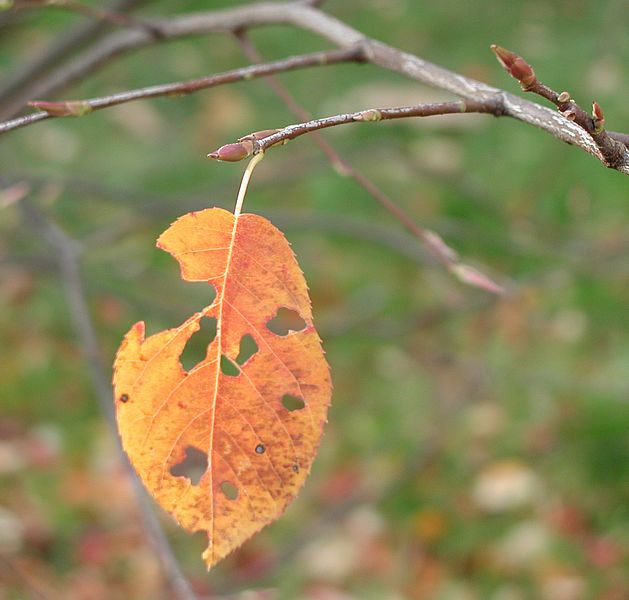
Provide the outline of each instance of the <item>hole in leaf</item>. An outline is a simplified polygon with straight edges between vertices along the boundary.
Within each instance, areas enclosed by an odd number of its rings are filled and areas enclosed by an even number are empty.
[[[274,318],[267,322],[267,327],[269,330],[277,335],[284,336],[288,335],[291,331],[299,331],[304,330],[307,324],[296,311],[285,308],[280,308]]]
[[[264,453],[266,449],[264,445],[262,444],[258,444],[255,448],[255,452],[258,454],[264,454]]]
[[[221,355],[220,365],[221,371],[224,375],[235,377],[240,375],[240,370],[238,366],[230,359],[226,355]]]
[[[250,334],[245,334],[241,339],[240,344],[240,348],[238,357],[236,358],[236,362],[238,365],[242,365],[250,359],[259,349],[254,339]]]
[[[228,499],[233,501],[237,499],[239,495],[239,491],[237,487],[230,482],[226,481],[220,484],[221,490]]]
[[[188,446],[185,451],[185,457],[183,461],[171,467],[170,472],[173,476],[180,477],[185,477],[189,479],[193,485],[197,485],[208,466],[207,454],[192,446]]]
[[[213,317],[202,317],[199,323],[201,328],[190,337],[180,357],[180,361],[184,369],[188,371],[206,358],[208,345],[216,338],[217,320]]]
[[[292,396],[287,394],[282,397],[282,404],[287,410],[291,412],[297,410],[303,409],[305,406],[304,400],[298,397]]]

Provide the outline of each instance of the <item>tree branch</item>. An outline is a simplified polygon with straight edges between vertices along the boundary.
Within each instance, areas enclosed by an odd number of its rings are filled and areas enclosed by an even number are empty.
[[[482,103],[488,102],[500,107],[501,114],[541,128],[560,140],[577,146],[595,157],[604,164],[629,175],[629,149],[624,150],[614,166],[608,163],[592,136],[579,125],[543,106],[435,65],[418,57],[369,38],[346,24],[312,6],[306,1],[289,3],[265,2],[224,10],[190,14],[150,21],[160,32],[162,39],[221,32],[230,33],[258,26],[277,24],[292,25],[312,32],[343,48],[360,45],[368,62],[442,90],[450,92],[465,99]],[[156,42],[147,31],[127,30],[110,34],[68,65],[62,65],[31,90],[30,97],[45,97],[94,71],[113,58],[129,51]]]
[[[622,142],[629,150],[629,134],[611,131],[607,131],[608,135],[612,138],[616,140]]]
[[[170,39],[214,33],[230,33],[243,27],[249,27],[278,24],[291,24],[295,21],[305,28],[310,17],[309,11],[319,12],[303,2],[263,2],[229,9],[187,14],[174,17],[145,20],[160,32],[159,40],[146,30],[128,30],[116,31],[99,40],[82,54],[67,64],[61,64],[46,77],[29,88],[27,95],[21,94],[7,107],[0,112],[0,116],[7,118],[13,117],[28,100],[39,97],[48,97],[101,68],[111,60],[137,49]],[[349,34],[352,30],[340,22],[334,28],[336,34],[341,40],[344,33]],[[362,39],[362,35],[353,35],[355,40]],[[353,44],[342,44],[343,48]]]
[[[602,110],[597,102],[593,102],[593,112],[592,117],[564,91],[560,93],[539,81],[533,69],[523,58],[512,52],[494,44],[491,48],[498,60],[511,76],[518,80],[524,91],[534,93],[552,102],[568,120],[574,122],[590,135],[600,151],[607,165],[611,168],[620,168],[625,163],[627,148],[624,142],[615,139],[606,132],[604,128],[605,119]]]
[[[488,101],[482,102],[459,100],[458,101],[427,103],[404,107],[371,108],[359,111],[328,116],[286,126],[280,129],[266,130],[249,134],[241,138],[237,142],[227,144],[208,154],[209,158],[229,162],[237,162],[275,146],[280,145],[303,135],[324,129],[358,122],[365,123],[416,117],[423,117],[452,114],[473,113],[493,114],[498,117],[502,114],[500,106]]]
[[[362,53],[359,47],[327,51],[295,56],[285,59],[258,65],[253,65],[193,80],[155,85],[106,96],[87,99],[56,102],[38,101],[29,102],[30,105],[41,110],[0,124],[0,134],[44,120],[57,117],[82,116],[98,110],[137,100],[165,96],[182,95],[225,84],[267,76],[271,74],[316,66],[337,64],[343,62],[362,62]]]
[[[212,33],[230,33],[263,25],[280,24],[292,25],[312,32],[343,48],[360,45],[368,62],[439,89],[445,90],[467,100],[499,106],[502,114],[541,128],[562,141],[577,146],[595,157],[604,164],[629,175],[629,148],[624,151],[615,165],[609,165],[591,135],[577,124],[548,108],[438,66],[413,55],[369,38],[346,24],[314,7],[308,2],[301,1],[292,3],[264,2],[224,10],[187,14],[167,19],[154,19],[150,22],[161,32],[160,40]],[[96,44],[70,64],[61,66],[31,90],[31,98],[48,96],[103,66],[111,59],[137,48],[156,43],[155,38],[145,31],[127,30],[113,33]]]

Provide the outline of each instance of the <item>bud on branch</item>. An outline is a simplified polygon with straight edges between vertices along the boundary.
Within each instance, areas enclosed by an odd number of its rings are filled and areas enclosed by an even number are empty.
[[[533,68],[520,56],[502,47],[492,44],[490,47],[501,64],[510,75],[519,81],[523,90],[527,91],[534,85],[537,79]]]
[[[215,151],[206,155],[210,158],[221,161],[230,162],[238,162],[252,155],[254,147],[252,140],[242,140],[244,141],[223,145]]]
[[[595,100],[592,106],[592,110],[594,129],[594,133],[598,134],[603,132],[604,129],[605,119],[603,112],[599,104]]]

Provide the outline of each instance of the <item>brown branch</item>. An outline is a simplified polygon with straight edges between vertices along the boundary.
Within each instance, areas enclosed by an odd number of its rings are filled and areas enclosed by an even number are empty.
[[[624,142],[616,139],[608,134],[604,128],[605,119],[601,109],[597,102],[593,103],[593,112],[592,117],[578,104],[573,100],[568,92],[559,93],[540,81],[532,68],[521,56],[494,44],[491,48],[498,60],[509,74],[520,82],[522,89],[527,92],[535,93],[553,103],[559,110],[564,117],[580,126],[587,133],[591,136],[608,166],[615,169],[622,167],[626,162],[627,147]]]
[[[266,150],[272,146],[291,140],[310,132],[345,124],[357,122],[373,122],[418,117],[424,117],[451,114],[472,113],[500,114],[500,107],[490,101],[459,101],[427,103],[412,106],[400,107],[374,108],[316,119],[306,122],[287,126],[279,131],[254,142],[255,149],[254,153]]]
[[[145,490],[137,475],[131,466],[119,440],[113,406],[111,384],[103,368],[96,335],[89,311],[80,273],[80,248],[78,243],[67,235],[62,229],[49,219],[27,200],[23,199],[20,204],[25,220],[45,241],[49,246],[60,273],[73,326],[84,353],[85,358],[101,409],[113,433],[121,460],[130,478],[137,501],[141,520],[150,543],[160,559],[165,572],[165,576],[179,600],[197,600],[180,568],[158,520]]]
[[[445,90],[465,99],[480,102],[490,102],[499,107],[502,114],[541,128],[558,139],[578,147],[594,156],[605,165],[609,166],[592,136],[577,124],[547,108],[514,95],[435,65],[418,57],[369,38],[346,24],[312,6],[307,2],[301,1],[292,3],[262,2],[224,10],[186,14],[166,19],[151,20],[165,39],[212,33],[232,33],[243,29],[274,24],[284,24],[308,30],[341,47],[361,46],[368,62],[439,89]],[[133,50],[156,42],[153,36],[144,31],[128,30],[113,33],[94,45],[70,64],[61,66],[31,89],[30,97],[45,97],[97,70],[112,59]],[[629,149],[625,150],[614,169],[629,175]]]
[[[606,132],[611,138],[616,140],[622,143],[629,149],[629,134],[611,131]]]
[[[479,286],[493,293],[501,293],[505,290],[485,276],[481,279],[473,280],[462,278],[465,272],[466,266],[461,264],[457,253],[436,233],[417,224],[413,218],[409,215],[382,190],[361,172],[356,169],[341,156],[319,131],[312,131],[312,139],[325,155],[333,168],[341,175],[349,177],[409,231],[414,237],[420,241],[426,251],[444,267],[468,284],[477,285],[482,282],[487,284]],[[297,101],[287,88],[283,84],[278,77],[271,75],[266,80],[267,84],[294,115],[306,122],[312,117]],[[237,32],[236,37],[244,53],[251,62],[260,64],[263,59],[245,32]],[[488,288],[487,283],[491,284]]]
[[[423,117],[452,114],[473,113],[493,114],[497,116],[501,115],[501,107],[489,101],[482,102],[459,100],[446,102],[426,103],[403,107],[372,108],[359,111],[328,116],[286,126],[280,129],[259,131],[246,135],[234,143],[227,144],[208,154],[208,157],[221,161],[236,162],[265,151],[274,146],[281,145],[300,136],[332,127],[355,123],[362,123],[418,117]]]
[[[168,18],[151,19],[151,24],[161,32],[159,39],[145,30],[123,30],[114,32],[99,40],[83,53],[67,64],[61,64],[48,75],[28,88],[27,93],[15,95],[7,106],[0,107],[0,117],[7,118],[15,116],[27,101],[39,97],[49,97],[61,90],[103,67],[112,60],[131,51],[170,39],[214,33],[230,33],[243,27],[282,24],[291,24],[296,18],[305,28],[311,17],[308,11],[320,12],[301,1],[287,2],[263,2],[234,8],[197,13],[190,13]],[[335,34],[341,38],[344,33],[348,34],[353,30],[339,22],[337,26],[332,26]],[[342,44],[343,48],[353,44]],[[363,38],[355,35],[355,39]]]
[[[0,124],[0,134],[44,120],[57,117],[82,116],[98,110],[137,100],[165,96],[182,95],[229,83],[269,76],[271,74],[316,66],[337,64],[343,62],[361,62],[362,54],[359,47],[327,51],[295,56],[285,59],[258,65],[253,65],[193,80],[155,85],[106,96],[80,100],[55,102],[39,101],[28,102],[31,105],[41,110]]]

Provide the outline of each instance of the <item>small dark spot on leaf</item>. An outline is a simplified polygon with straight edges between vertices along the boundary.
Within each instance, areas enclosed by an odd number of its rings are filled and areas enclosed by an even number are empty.
[[[185,452],[185,458],[177,464],[170,468],[170,472],[173,476],[180,477],[185,477],[189,479],[193,485],[197,485],[207,469],[208,465],[207,453],[203,452],[197,448],[191,446],[187,446]]]
[[[120,401],[124,403],[128,402],[129,400],[129,395],[125,393],[120,396]]]
[[[229,500],[236,500],[239,495],[239,491],[237,487],[230,482],[226,481],[221,484],[221,490],[224,494]]]
[[[305,406],[304,400],[298,397],[292,396],[287,394],[282,397],[282,404],[287,410],[291,412],[297,410],[303,409]]]
[[[264,445],[262,444],[258,444],[255,448],[255,452],[258,454],[262,454],[264,453],[266,449]]]
[[[292,467],[292,470],[296,473],[300,472],[298,471],[300,470],[298,465],[296,464],[295,463]]]
[[[240,370],[238,366],[230,359],[226,355],[221,355],[220,365],[221,371],[224,375],[235,377],[240,375]]]
[[[274,318],[267,322],[267,327],[269,330],[277,335],[284,336],[288,335],[291,331],[301,331],[307,326],[306,322],[302,319],[298,312],[285,308],[280,308]]]

